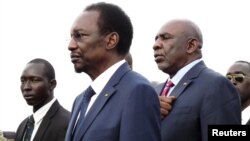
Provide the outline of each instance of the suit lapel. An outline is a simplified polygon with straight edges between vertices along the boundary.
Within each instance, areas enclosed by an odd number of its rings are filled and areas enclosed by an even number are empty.
[[[154,88],[158,95],[160,96],[164,88],[166,83],[161,83],[159,84]]]
[[[80,108],[81,108],[81,102],[83,98],[84,92],[82,92],[76,99],[73,105],[73,109],[72,109],[70,121],[69,123],[67,132],[65,140],[67,141],[69,140],[73,140],[71,139],[72,135],[72,134],[75,124],[76,123]]]
[[[108,100],[113,95],[115,91],[114,89],[110,89],[106,94],[101,93],[96,100],[90,109],[86,116],[84,120],[83,128],[81,130],[81,136],[83,136],[94,120],[97,116],[98,114],[104,106],[105,104]]]
[[[180,81],[175,88],[170,94],[171,96],[175,96],[177,98],[181,95],[184,90],[189,86],[190,83],[191,85],[192,80],[182,80],[184,81]]]
[[[90,126],[93,122],[94,120],[104,107],[106,102],[115,94],[116,90],[114,86],[117,85],[122,77],[122,76],[126,75],[124,74],[130,70],[130,69],[127,63],[122,64],[112,76],[97,98],[95,102],[93,104],[86,116],[84,120],[83,128],[81,134],[81,136],[82,138]]]
[[[20,127],[19,132],[17,135],[17,140],[21,140],[19,141],[23,140],[24,134],[25,134],[26,126],[28,119],[27,117]]]
[[[206,68],[206,67],[203,61],[201,61],[188,71],[183,77],[173,90],[170,94],[172,96],[176,96],[177,99],[183,92],[192,82],[195,78],[197,78],[202,70]]]
[[[57,100],[52,104],[52,105],[44,117],[41,124],[40,125],[37,131],[37,133],[34,138],[34,141],[40,141],[40,140],[42,141],[44,135],[45,135],[44,133],[46,132],[49,125],[51,121],[51,119],[55,114],[59,108],[60,106]]]

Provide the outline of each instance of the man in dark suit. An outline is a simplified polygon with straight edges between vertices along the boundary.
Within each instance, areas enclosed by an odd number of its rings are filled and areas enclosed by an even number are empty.
[[[160,112],[158,96],[154,90],[150,85],[149,81],[139,74],[131,70],[128,64],[125,60],[125,57],[129,51],[133,35],[133,30],[131,22],[128,16],[116,5],[105,3],[97,3],[89,6],[80,14],[74,23],[71,30],[71,38],[68,48],[71,52],[71,60],[77,73],[85,72],[92,80],[90,87],[76,98],[73,106],[72,113],[65,141],[147,141],[161,141],[160,136]],[[88,94],[92,93],[92,99]]]
[[[33,114],[22,121],[17,130],[16,135],[15,141],[31,140],[38,141],[64,141],[70,117],[70,112],[63,108],[59,103],[54,96],[53,91],[56,86],[55,73],[53,66],[47,61],[43,59],[34,59],[29,62],[26,66],[22,73],[21,78],[21,89],[23,96],[27,103],[29,105],[33,106]],[[29,119],[34,119],[33,123],[31,128],[28,123]],[[27,135],[29,135],[29,129],[33,129],[31,131],[30,139],[26,139]]]
[[[202,59],[202,50],[201,52],[203,41],[201,32],[197,26],[192,22],[188,20],[174,20],[169,22],[168,22],[161,27],[155,38],[155,43],[153,47],[154,51],[155,62],[157,63],[159,69],[168,74],[169,78],[166,83],[172,82],[173,85],[169,85],[161,84],[157,89],[159,95],[161,107],[161,113],[163,117],[161,127],[162,141],[208,141],[208,125],[217,124],[240,124],[241,115],[240,114],[240,101],[236,90],[230,82],[225,77],[206,67],[206,66]],[[167,94],[163,92],[171,86],[172,86]]]
[[[241,98],[241,113],[242,117],[241,124],[245,125],[250,125],[250,86],[250,62],[244,61],[236,61],[228,70],[226,76],[232,83],[236,88],[238,91]]]

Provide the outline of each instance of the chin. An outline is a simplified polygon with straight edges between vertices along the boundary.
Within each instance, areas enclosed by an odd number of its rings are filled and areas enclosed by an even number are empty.
[[[82,67],[77,66],[73,67],[75,68],[75,70],[76,73],[80,73],[84,72],[84,68]]]
[[[34,104],[34,103],[30,101],[26,101],[26,102],[29,106],[33,106]]]
[[[82,67],[80,65],[76,64],[74,64],[74,68],[76,73],[81,73],[82,71]]]
[[[76,73],[80,73],[85,72],[86,74],[88,70],[88,66],[84,64],[75,64],[74,67]]]
[[[75,68],[75,72],[77,73],[81,73],[82,72],[81,69]]]
[[[166,66],[161,64],[157,64],[159,70],[163,70],[167,67]]]

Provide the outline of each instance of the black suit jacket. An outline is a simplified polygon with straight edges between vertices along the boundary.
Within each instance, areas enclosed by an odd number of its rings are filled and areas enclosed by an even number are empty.
[[[40,125],[34,138],[34,141],[63,141],[65,137],[69,121],[70,117],[70,112],[65,109],[61,106],[57,100],[52,104],[52,105],[49,110],[44,117],[42,122]],[[28,118],[28,117],[22,121],[17,130],[16,135],[15,141],[22,141],[24,133],[25,133],[26,125]]]

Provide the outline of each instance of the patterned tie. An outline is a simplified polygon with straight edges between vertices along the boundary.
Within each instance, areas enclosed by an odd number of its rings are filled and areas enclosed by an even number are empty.
[[[85,93],[82,100],[81,104],[80,115],[77,122],[75,129],[73,132],[72,139],[73,137],[73,141],[78,140],[80,140],[81,137],[79,133],[81,132],[81,128],[83,125],[83,123],[86,111],[89,103],[91,99],[91,98],[95,93],[91,86],[89,86],[85,91]]]
[[[170,88],[174,86],[174,85],[175,84],[170,81],[168,81],[165,86],[161,94],[161,96],[167,96],[168,92],[169,92]]]
[[[23,141],[30,141],[31,137],[34,127],[34,119],[32,115],[31,115],[28,120],[26,126],[26,130],[25,134],[24,139]]]

